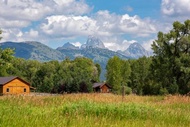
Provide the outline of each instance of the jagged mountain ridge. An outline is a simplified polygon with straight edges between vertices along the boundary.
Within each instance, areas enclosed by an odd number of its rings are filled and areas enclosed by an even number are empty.
[[[136,59],[144,56],[148,57],[151,56],[151,53],[143,48],[139,43],[135,42],[136,43],[132,43],[126,50],[122,51],[117,51],[120,53],[126,56],[126,57],[130,57]]]
[[[61,47],[58,47],[57,50],[66,49],[79,49],[79,47],[77,47],[72,44],[68,42],[66,43]]]
[[[105,49],[106,48],[103,42],[98,38],[94,36],[89,36],[85,45],[84,43],[81,47],[82,48],[96,48]]]

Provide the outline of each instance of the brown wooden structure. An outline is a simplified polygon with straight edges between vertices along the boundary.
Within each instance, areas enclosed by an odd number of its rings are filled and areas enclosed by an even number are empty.
[[[26,94],[30,93],[30,84],[22,79],[18,77],[14,76],[10,77],[0,77],[0,94],[2,95],[17,94]]]
[[[111,88],[110,86],[105,83],[95,83],[94,82],[93,87],[94,92],[97,92],[106,93],[110,92]]]

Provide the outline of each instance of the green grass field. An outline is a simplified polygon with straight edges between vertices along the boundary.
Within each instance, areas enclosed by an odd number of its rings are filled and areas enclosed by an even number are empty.
[[[186,127],[190,126],[190,97],[180,96],[136,96],[132,95],[126,96],[122,102],[121,96],[110,94],[67,94],[69,95],[55,96],[0,96],[0,127],[144,127]]]

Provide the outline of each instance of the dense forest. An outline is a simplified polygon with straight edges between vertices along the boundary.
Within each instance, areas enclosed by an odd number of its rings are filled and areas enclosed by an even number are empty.
[[[106,76],[106,81],[112,88],[112,92],[117,94],[121,93],[121,88],[124,87],[126,93],[135,93],[139,95],[148,95],[179,94],[187,94],[190,90],[190,20],[187,20],[183,23],[177,22],[177,21],[173,23],[173,29],[167,33],[159,32],[156,40],[152,43],[152,48],[154,55],[150,57],[143,57],[138,59],[132,60],[123,60],[116,56],[108,60],[106,68],[107,71]],[[60,93],[66,92],[70,93],[75,92],[92,92],[92,83],[99,82],[99,77],[101,72],[100,65],[93,63],[93,61],[87,58],[78,58],[71,60],[68,58],[62,61],[51,61],[42,63],[34,60],[26,60],[19,58],[13,57],[14,51],[10,49],[0,49],[0,76],[4,76],[15,75],[20,77],[31,83],[33,87],[37,88],[37,91],[41,92],[45,92]]]

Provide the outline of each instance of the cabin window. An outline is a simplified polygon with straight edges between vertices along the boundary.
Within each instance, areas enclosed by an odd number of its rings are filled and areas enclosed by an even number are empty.
[[[24,88],[24,92],[26,92],[26,88]]]
[[[9,92],[9,88],[8,89],[7,87],[6,92]]]

